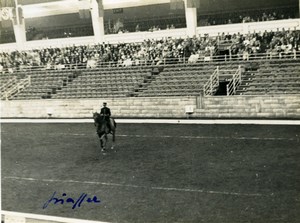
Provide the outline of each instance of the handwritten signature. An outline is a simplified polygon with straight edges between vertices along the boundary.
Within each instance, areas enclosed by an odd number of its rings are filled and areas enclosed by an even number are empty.
[[[72,205],[72,209],[73,209],[81,207],[81,204],[85,202],[90,203],[100,203],[101,201],[95,196],[91,197],[86,194],[87,193],[82,193],[78,198],[74,199],[70,197],[68,197],[66,193],[64,193],[62,194],[62,198],[58,198],[56,195],[56,192],[54,192],[49,200],[46,201],[43,206],[43,210],[47,208],[49,204],[53,203],[55,205],[60,204],[62,205],[68,203],[74,204]]]

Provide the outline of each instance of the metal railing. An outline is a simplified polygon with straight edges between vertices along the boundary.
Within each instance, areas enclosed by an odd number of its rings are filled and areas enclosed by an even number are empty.
[[[231,81],[226,85],[227,92],[227,96],[232,95],[234,95],[236,92],[237,88],[241,83],[241,66],[239,66],[239,67],[234,74]]]
[[[10,80],[6,82],[2,84],[1,83],[0,89],[1,87],[1,92],[5,92],[9,88],[17,82],[17,80],[16,76],[13,76],[12,79],[8,79]]]
[[[18,93],[23,89],[27,87],[31,84],[31,77],[29,74],[29,76],[21,80],[20,81],[20,82],[15,85],[11,88],[9,90],[5,91],[5,99],[8,100],[10,99],[10,97],[17,93]]]
[[[222,77],[229,80],[229,82],[226,86],[226,94],[227,96],[235,94],[236,91],[241,82],[241,66],[239,66],[237,70],[231,70],[233,69],[227,70],[220,70],[219,66],[218,66],[209,79],[203,87],[203,92],[204,96],[211,96],[215,94],[215,93],[218,89],[219,85],[220,77]]]
[[[219,85],[219,67],[216,68],[216,69],[210,77],[206,84],[203,87],[204,96],[211,95],[213,95],[216,90],[216,89]]]

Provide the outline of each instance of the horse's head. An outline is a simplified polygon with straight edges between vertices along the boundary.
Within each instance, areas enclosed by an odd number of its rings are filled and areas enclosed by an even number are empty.
[[[95,126],[97,126],[97,132],[104,132],[106,128],[107,123],[104,116],[96,112],[94,114],[93,112],[93,117]]]
[[[93,118],[95,122],[96,123],[101,124],[105,122],[106,121],[104,116],[96,112],[94,113],[93,114]]]
[[[99,113],[95,112],[93,112],[93,118],[95,122],[96,122],[96,121],[100,115]]]

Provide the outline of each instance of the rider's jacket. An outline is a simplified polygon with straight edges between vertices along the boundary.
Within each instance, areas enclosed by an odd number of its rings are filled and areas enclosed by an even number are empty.
[[[111,116],[111,112],[109,108],[107,107],[103,107],[102,109],[101,107],[100,115],[102,115],[110,117]]]

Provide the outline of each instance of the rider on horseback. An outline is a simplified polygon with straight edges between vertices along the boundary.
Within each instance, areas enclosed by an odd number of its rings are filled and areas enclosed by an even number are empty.
[[[112,124],[110,119],[111,115],[111,113],[110,108],[107,107],[107,103],[105,102],[103,102],[103,107],[101,108],[100,115],[102,115],[104,118],[107,124],[107,126],[109,130],[110,133],[112,129]]]

